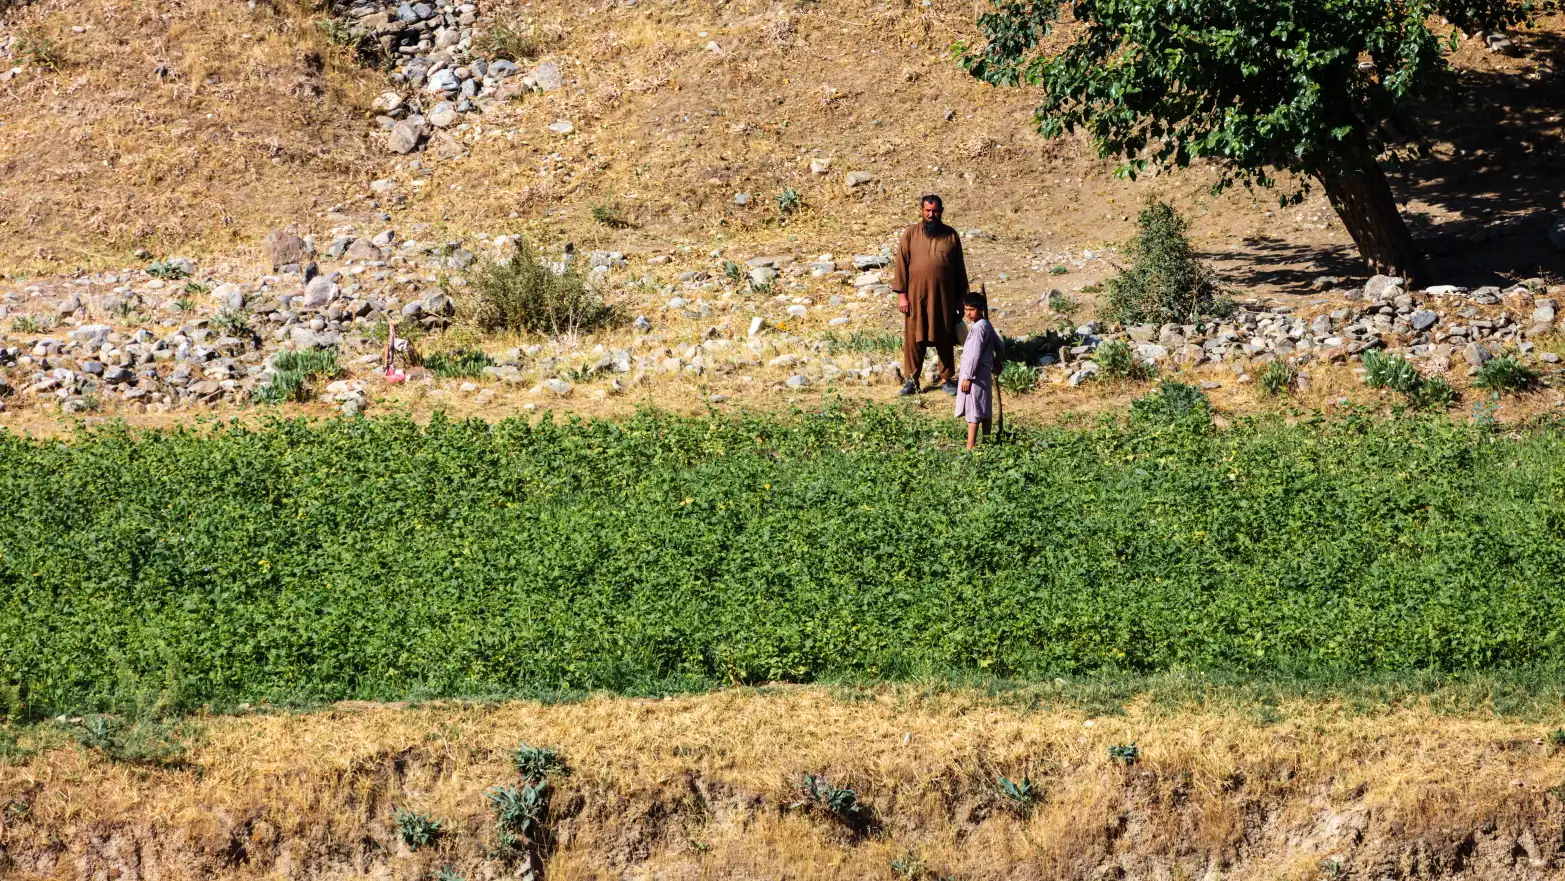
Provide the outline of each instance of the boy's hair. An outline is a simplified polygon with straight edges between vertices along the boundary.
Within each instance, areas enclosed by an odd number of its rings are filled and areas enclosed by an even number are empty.
[[[964,306],[971,306],[983,312],[987,312],[987,301],[984,294],[979,292],[970,292],[964,296],[963,301]]]

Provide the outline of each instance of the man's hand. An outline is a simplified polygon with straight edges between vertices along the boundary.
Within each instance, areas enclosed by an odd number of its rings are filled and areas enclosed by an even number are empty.
[[[963,380],[961,386],[961,391],[964,393],[970,393],[972,384],[971,380]]]
[[[910,314],[910,304],[908,296],[906,292],[897,292],[897,307],[898,311],[905,315]]]

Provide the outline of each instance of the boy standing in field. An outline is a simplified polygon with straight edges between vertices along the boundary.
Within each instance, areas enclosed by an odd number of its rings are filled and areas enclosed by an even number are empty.
[[[981,293],[968,293],[963,300],[963,315],[969,325],[958,373],[959,389],[955,405],[955,415],[967,419],[967,450],[973,450],[980,425],[986,440],[990,433],[992,421],[992,394],[996,370],[1003,358],[1004,346],[1003,339],[988,321],[986,297]]]

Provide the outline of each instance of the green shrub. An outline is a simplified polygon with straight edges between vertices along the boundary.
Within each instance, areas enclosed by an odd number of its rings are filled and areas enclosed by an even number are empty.
[[[494,362],[486,353],[476,350],[459,349],[453,351],[433,354],[423,359],[423,366],[436,376],[447,378],[477,379],[483,377],[487,368],[494,366]]]
[[[1373,388],[1386,388],[1405,395],[1411,395],[1419,385],[1420,375],[1414,366],[1404,358],[1372,349],[1364,352],[1361,357],[1362,363],[1366,371],[1366,383]]]
[[[1036,389],[1039,381],[1039,373],[1038,369],[1021,362],[1008,360],[1004,364],[997,379],[1000,387],[1006,392],[1017,394],[1028,394]]]
[[[1061,265],[1054,265],[1049,269],[1049,274],[1056,276],[1070,273],[1068,267]]]
[[[399,836],[406,846],[414,851],[435,845],[442,834],[442,822],[427,815],[416,811],[406,811],[401,808],[394,808],[394,816]]]
[[[28,334],[40,334],[48,332],[54,325],[54,321],[51,317],[27,314],[14,317],[10,325],[13,332]]]
[[[1537,373],[1512,356],[1502,356],[1490,359],[1481,366],[1473,381],[1473,386],[1496,392],[1527,390],[1537,384],[1539,378]]]
[[[1048,295],[1048,306],[1050,310],[1059,315],[1068,318],[1072,317],[1078,313],[1080,305],[1076,299],[1061,291],[1055,290]]]
[[[855,331],[845,338],[841,337],[834,332],[828,330],[820,339],[827,347],[828,354],[835,355],[845,353],[879,353],[900,351],[902,347],[902,336],[896,333],[873,333],[862,331]]]
[[[778,209],[780,214],[785,217],[789,216],[803,209],[804,205],[803,197],[790,187],[783,189],[777,198]]]
[[[1200,388],[1177,382],[1165,381],[1153,392],[1132,402],[1130,414],[1133,422],[1154,426],[1164,426],[1173,425],[1204,428],[1211,424],[1210,404],[1206,394]]]
[[[1124,340],[1110,340],[1099,345],[1093,356],[1094,362],[1098,365],[1100,377],[1111,381],[1130,380],[1146,380],[1155,375],[1155,367],[1139,359],[1129,345]]]
[[[251,333],[248,314],[243,311],[224,308],[214,315],[211,321],[212,327],[221,334],[232,337],[241,337]]]
[[[1006,777],[1000,776],[997,781],[1000,793],[1006,798],[1017,813],[1024,817],[1029,816],[1036,806],[1038,799],[1038,789],[1028,776],[1024,776],[1019,784]]]
[[[1286,394],[1291,391],[1297,379],[1297,372],[1293,366],[1282,360],[1278,359],[1270,362],[1262,372],[1259,380],[1261,388],[1269,396],[1276,396]]]
[[[146,716],[131,719],[95,714],[85,718],[73,731],[77,741],[83,746],[101,753],[113,762],[158,767],[170,767],[182,764],[186,749],[179,735],[179,728],[177,724]]]
[[[259,402],[273,404],[288,401],[300,402],[309,400],[319,391],[316,387],[322,381],[330,381],[340,373],[336,348],[284,350],[278,352],[272,359],[273,373],[267,385],[258,390],[256,397]]]
[[[591,214],[595,222],[613,229],[626,229],[632,226],[631,222],[627,220],[614,209],[603,206],[594,206],[591,210]]]
[[[1458,403],[1459,395],[1456,389],[1450,385],[1448,381],[1440,377],[1423,378],[1409,397],[1410,403],[1419,410],[1446,410]]]
[[[516,252],[509,260],[476,264],[466,274],[467,286],[450,291],[466,317],[481,330],[555,334],[590,332],[615,323],[619,317],[586,279],[568,265],[563,273],[557,273],[540,259],[529,243],[521,241]]]
[[[859,801],[856,791],[850,788],[833,786],[822,777],[806,772],[799,785],[800,799],[791,805],[794,809],[807,808],[819,811],[854,829],[861,829],[870,824],[872,816],[868,808]]]
[[[176,262],[166,261],[159,261],[147,266],[146,273],[154,278],[166,280],[175,280],[185,278],[188,274],[183,265]]]
[[[529,841],[537,841],[545,826],[550,800],[550,787],[546,781],[525,782],[520,788],[502,785],[491,788],[486,794],[494,810],[498,832],[520,836]]]
[[[568,764],[556,750],[545,747],[535,747],[523,742],[513,754],[513,765],[525,781],[542,781],[553,775],[567,776],[570,772]]]
[[[1129,745],[1113,745],[1107,748],[1110,759],[1118,761],[1127,766],[1134,765],[1139,758],[1139,750],[1135,744]]]
[[[1169,204],[1155,200],[1138,215],[1139,237],[1126,247],[1130,266],[1108,282],[1106,312],[1111,319],[1124,324],[1194,323],[1204,317],[1230,315],[1235,307],[1219,290],[1210,271],[1196,258],[1185,234],[1186,222]]]

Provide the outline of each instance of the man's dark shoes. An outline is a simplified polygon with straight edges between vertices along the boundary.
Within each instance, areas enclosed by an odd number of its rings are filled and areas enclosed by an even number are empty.
[[[899,396],[910,396],[918,393],[919,387],[917,379],[913,378],[908,380],[899,391]]]
[[[941,388],[948,396],[955,397],[958,393],[958,386],[954,379],[943,384]]]

